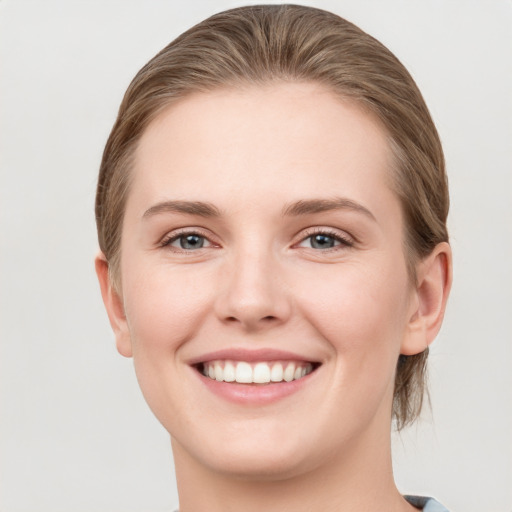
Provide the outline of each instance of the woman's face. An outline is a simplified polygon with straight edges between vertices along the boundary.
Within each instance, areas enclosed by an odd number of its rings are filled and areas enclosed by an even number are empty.
[[[389,432],[395,368],[399,353],[410,351],[409,323],[417,305],[408,278],[403,246],[403,221],[400,205],[389,185],[392,163],[384,131],[372,117],[318,85],[292,83],[192,95],[165,110],[147,129],[137,149],[122,233],[121,268],[123,314],[118,317],[117,342],[121,354],[132,355],[141,389],[153,412],[172,435],[176,455],[215,470],[245,475],[290,475],[310,470],[357,449],[368,449]]]

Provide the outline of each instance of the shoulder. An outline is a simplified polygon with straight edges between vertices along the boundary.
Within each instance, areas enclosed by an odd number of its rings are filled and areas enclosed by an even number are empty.
[[[450,512],[445,507],[433,498],[417,496],[403,496],[407,501],[414,506],[420,508],[424,512]]]

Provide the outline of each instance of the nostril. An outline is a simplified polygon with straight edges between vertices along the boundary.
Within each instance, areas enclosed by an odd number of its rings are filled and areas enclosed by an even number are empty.
[[[270,321],[274,321],[278,318],[277,317],[270,315],[269,315],[262,318],[261,317],[261,321],[269,322]],[[230,316],[225,319],[228,322],[237,322],[241,321],[236,317],[234,316]]]

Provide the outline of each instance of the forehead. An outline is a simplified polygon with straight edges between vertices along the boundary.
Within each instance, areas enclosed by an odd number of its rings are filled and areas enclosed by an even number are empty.
[[[212,194],[219,194],[227,200],[238,199],[241,205],[268,198],[269,192],[277,202],[282,194],[287,200],[302,199],[305,194],[316,197],[337,194],[364,201],[371,191],[377,200],[380,193],[389,191],[389,171],[391,158],[385,132],[377,120],[354,103],[339,98],[322,85],[310,83],[279,83],[193,94],[166,108],[146,129],[136,150],[131,196],[136,196],[145,203],[160,199],[169,194],[178,199],[211,200]]]

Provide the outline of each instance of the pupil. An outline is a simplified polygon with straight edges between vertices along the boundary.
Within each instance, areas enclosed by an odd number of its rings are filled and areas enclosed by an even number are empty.
[[[192,249],[199,248],[203,247],[204,243],[204,238],[200,236],[196,235],[186,235],[188,236],[181,237],[180,240],[180,244],[181,248],[186,249]]]
[[[334,246],[334,241],[333,237],[325,235],[320,234],[316,235],[312,238],[312,247],[315,248],[319,248],[321,249],[326,248],[330,248]]]

